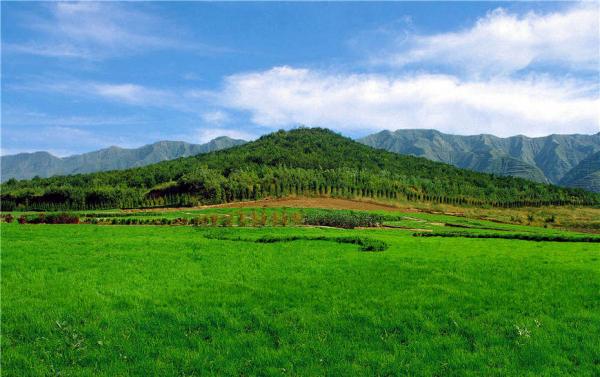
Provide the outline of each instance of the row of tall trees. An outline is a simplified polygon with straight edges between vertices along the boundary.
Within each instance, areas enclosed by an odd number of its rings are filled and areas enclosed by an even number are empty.
[[[322,196],[352,198],[367,198],[434,202],[459,205],[485,205],[507,207],[572,204],[592,205],[596,203],[591,196],[590,200],[576,196],[569,196],[567,191],[538,191],[534,193],[502,190],[492,187],[461,186],[445,180],[426,180],[392,175],[386,172],[374,173],[362,170],[344,169],[331,169],[319,170],[281,167],[270,167],[232,172],[227,177],[218,171],[201,166],[185,174],[178,179],[148,190],[139,188],[102,186],[89,188],[65,185],[48,187],[34,191],[28,190],[14,191],[3,195],[2,210],[11,210],[15,209],[51,211],[68,210],[92,210],[108,208],[126,208],[191,206],[201,204],[215,204],[238,201],[253,200],[269,197],[304,196]]]

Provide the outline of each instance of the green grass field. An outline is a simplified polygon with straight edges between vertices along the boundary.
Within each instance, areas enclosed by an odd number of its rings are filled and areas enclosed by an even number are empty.
[[[224,228],[181,226],[23,225],[2,223],[2,376],[198,376],[203,375],[386,376],[404,375],[417,376],[519,376],[600,376],[600,248],[598,243],[570,242],[542,242],[496,239],[414,237],[411,230],[386,228],[349,230],[305,227]],[[390,224],[445,232],[440,223],[456,222],[466,232],[502,231],[565,234],[569,232],[534,227],[514,226],[432,215],[412,214]],[[362,237],[384,241],[389,248],[382,252],[363,252],[358,245],[310,240],[269,243],[253,242],[263,237]],[[222,209],[223,215],[236,212]]]

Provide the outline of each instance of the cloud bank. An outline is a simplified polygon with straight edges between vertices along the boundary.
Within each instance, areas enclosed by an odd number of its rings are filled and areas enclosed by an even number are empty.
[[[509,74],[536,64],[548,64],[559,65],[572,70],[598,70],[600,50],[599,2],[577,4],[566,11],[541,14],[531,12],[521,15],[511,14],[502,9],[496,9],[477,21],[472,27],[461,31],[430,35],[414,35],[408,38],[403,34],[403,42],[395,46],[389,46],[392,51],[373,58],[373,62],[401,66],[422,62],[451,66],[475,75],[488,75]]]
[[[434,128],[445,132],[461,134],[492,133],[503,137],[519,133],[536,136],[552,133],[594,133],[599,131],[599,116],[600,100],[589,92],[594,89],[575,80],[555,80],[545,77],[534,77],[519,80],[499,79],[480,81],[462,81],[455,76],[426,74],[399,76],[352,74],[343,75],[288,67],[277,67],[267,71],[229,76],[221,95],[223,103],[232,108],[249,112],[253,123],[274,128],[295,124],[328,127],[357,134],[376,130],[406,128]]]

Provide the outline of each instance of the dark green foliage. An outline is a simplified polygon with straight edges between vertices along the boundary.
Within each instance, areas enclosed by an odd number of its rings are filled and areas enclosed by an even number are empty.
[[[64,213],[51,213],[47,214],[43,213],[31,215],[22,215],[19,219],[19,224],[79,224],[79,216],[74,214]]]
[[[306,214],[303,221],[305,225],[327,226],[350,229],[357,227],[373,227],[380,226],[384,220],[384,216],[365,212],[349,211],[320,210],[318,211],[311,211]]]
[[[573,204],[595,205],[600,203],[600,195],[577,189],[567,189],[511,177],[501,177],[458,169],[452,166],[410,156],[403,156],[365,146],[327,130],[302,128],[287,132],[281,131],[262,137],[254,142],[222,151],[164,162],[134,169],[21,181],[11,181],[2,185],[2,209],[37,210],[43,211],[90,210],[105,208],[127,208],[189,206],[295,195],[358,198],[362,197],[389,200],[410,200],[461,205],[485,205],[507,207]]]
[[[233,241],[238,241],[264,243],[273,243],[299,241],[299,240],[308,241],[329,241],[346,244],[352,244],[359,245],[361,251],[385,251],[389,246],[383,241],[361,236],[334,237],[330,236],[306,236],[302,235],[284,236],[276,236],[266,235],[257,239],[253,239],[227,236],[219,233],[208,233],[203,236],[209,239],[215,239]]]
[[[316,236],[289,236],[285,237],[269,236],[263,236],[254,242],[265,243],[287,242],[300,240],[319,241],[331,241],[339,243],[354,244],[359,245],[361,251],[385,251],[389,246],[383,241],[365,237],[354,236],[352,237],[338,237]]]

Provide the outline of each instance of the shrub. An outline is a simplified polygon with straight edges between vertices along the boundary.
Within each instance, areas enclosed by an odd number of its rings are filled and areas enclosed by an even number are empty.
[[[357,227],[373,227],[381,225],[383,221],[383,216],[364,212],[348,211],[338,211],[321,210],[317,211],[312,211],[305,215],[304,220],[304,224],[322,226],[327,226],[350,229]]]
[[[302,222],[302,215],[298,212],[296,212],[292,214],[292,222],[297,225],[301,224]]]
[[[211,214],[210,217],[210,222],[212,226],[217,226],[218,224],[218,218],[217,214]]]
[[[51,214],[40,213],[40,214],[25,217],[27,216],[22,215],[17,221],[21,224],[29,223],[32,224],[79,224],[79,217],[76,215],[67,213]]]
[[[257,227],[259,224],[259,222],[257,214],[255,210],[253,210],[251,216],[252,221],[252,225],[253,227]]]
[[[14,219],[13,215],[9,213],[8,214],[2,215],[2,220],[6,222],[7,223],[12,223]]]
[[[238,214],[238,226],[243,227],[245,226],[246,218],[245,220],[245,215],[241,210]]]
[[[288,220],[288,216],[286,212],[285,207],[282,212],[281,221],[281,225],[285,227],[286,225],[287,227]]]
[[[279,223],[279,217],[276,211],[273,211],[271,218],[271,225],[273,226],[277,226]]]
[[[260,226],[266,226],[267,221],[267,217],[266,212],[263,208],[260,219]]]
[[[226,227],[231,227],[232,225],[232,220],[231,216],[227,215],[225,215],[222,220],[221,222],[221,226]]]

